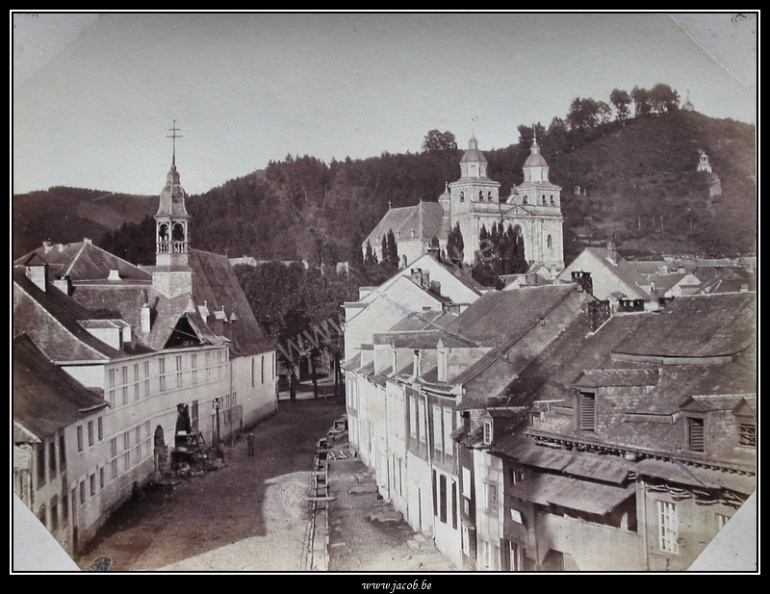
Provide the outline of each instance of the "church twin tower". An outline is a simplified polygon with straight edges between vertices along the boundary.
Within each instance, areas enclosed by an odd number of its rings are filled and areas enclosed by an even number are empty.
[[[471,137],[468,148],[460,161],[460,179],[448,184],[437,203],[423,202],[416,206],[390,209],[361,246],[365,253],[369,244],[382,258],[380,247],[383,234],[393,231],[402,265],[406,266],[427,252],[434,236],[438,239],[441,249],[446,251],[449,231],[459,225],[464,244],[464,261],[473,264],[480,247],[480,236],[482,227],[491,232],[493,225],[502,225],[504,232],[510,227],[524,248],[523,258],[531,268],[543,266],[552,277],[564,269],[563,230],[563,218],[560,205],[561,188],[549,181],[549,165],[540,153],[540,148],[535,137],[523,167],[523,183],[513,187],[510,195],[505,199],[500,199],[500,183],[487,177],[487,160],[479,149],[476,137]],[[432,221],[441,221],[433,226]]]

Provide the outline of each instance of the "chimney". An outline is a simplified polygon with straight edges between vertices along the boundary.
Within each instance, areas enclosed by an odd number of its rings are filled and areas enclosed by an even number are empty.
[[[427,271],[423,271],[422,274],[421,285],[426,289],[431,287],[430,278],[430,273]]]
[[[607,259],[615,266],[617,266],[617,253],[615,250],[615,246],[614,241],[610,240],[607,244],[607,248],[608,252]]]
[[[118,270],[116,269],[111,269],[108,276],[107,280],[112,281],[117,281],[121,280],[121,278]]]
[[[58,289],[70,297],[72,294],[72,284],[71,279],[69,275],[64,275],[66,276],[58,277],[53,281],[53,285]]]
[[[437,295],[441,296],[441,283],[435,280],[430,282],[430,290]]]
[[[411,269],[410,270],[410,279],[414,282],[418,284],[422,284],[422,273],[421,269],[417,268],[413,268]]]
[[[26,266],[26,275],[34,284],[44,292],[47,292],[48,274],[48,266],[45,262],[40,264],[35,264]]]
[[[51,241],[43,241],[43,244],[44,254],[48,254],[53,249],[53,245]]]
[[[588,307],[590,330],[591,332],[595,332],[601,325],[611,317],[611,312],[609,302],[609,300],[596,300],[589,302]]]
[[[83,241],[83,243],[88,245],[92,245],[92,239],[88,238],[84,238]]]
[[[591,272],[577,271],[572,271],[572,281],[578,284],[582,291],[589,294],[593,295],[593,285],[591,276]]]
[[[151,311],[149,306],[146,302],[140,309],[140,330],[142,334],[148,334],[151,329],[151,317],[150,315]]]

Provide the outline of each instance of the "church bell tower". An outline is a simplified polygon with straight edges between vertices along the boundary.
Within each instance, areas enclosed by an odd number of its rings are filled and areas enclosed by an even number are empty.
[[[177,133],[181,130],[176,127],[175,119],[171,130],[172,146],[172,164],[167,176],[166,184],[160,195],[159,208],[154,218],[156,222],[156,266],[183,266],[188,264],[190,237],[190,216],[187,212],[185,204],[186,194],[180,183],[180,177],[175,164],[175,140],[181,136]]]

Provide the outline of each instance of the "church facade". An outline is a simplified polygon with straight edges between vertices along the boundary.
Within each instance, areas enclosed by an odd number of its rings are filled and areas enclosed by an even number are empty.
[[[487,160],[479,149],[477,139],[473,136],[460,162],[460,178],[448,184],[436,203],[424,202],[412,207],[390,209],[362,244],[362,250],[366,253],[368,243],[381,261],[382,239],[389,231],[393,231],[402,265],[407,266],[430,249],[432,241],[438,240],[440,248],[448,259],[459,258],[459,254],[446,254],[449,231],[459,225],[465,247],[461,259],[468,264],[476,263],[480,252],[493,246],[479,244],[483,226],[488,233],[496,223],[506,230],[510,227],[524,249],[524,259],[530,266],[543,265],[555,274],[564,269],[563,230],[563,217],[561,211],[561,188],[549,180],[549,167],[535,138],[523,167],[524,182],[513,187],[509,197],[500,199],[500,183],[487,176]]]

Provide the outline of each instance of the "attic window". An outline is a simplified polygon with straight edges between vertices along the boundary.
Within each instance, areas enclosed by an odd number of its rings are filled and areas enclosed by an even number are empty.
[[[578,398],[578,419],[579,429],[585,431],[596,431],[596,397],[595,393],[589,392],[580,392]]]
[[[492,421],[484,421],[483,428],[483,445],[490,445],[493,439],[493,426]]]
[[[686,430],[687,434],[686,438],[687,442],[687,450],[695,452],[704,452],[704,419],[691,417],[686,419]]]
[[[738,426],[739,444],[745,446],[756,448],[756,425],[749,423],[740,423]]]

